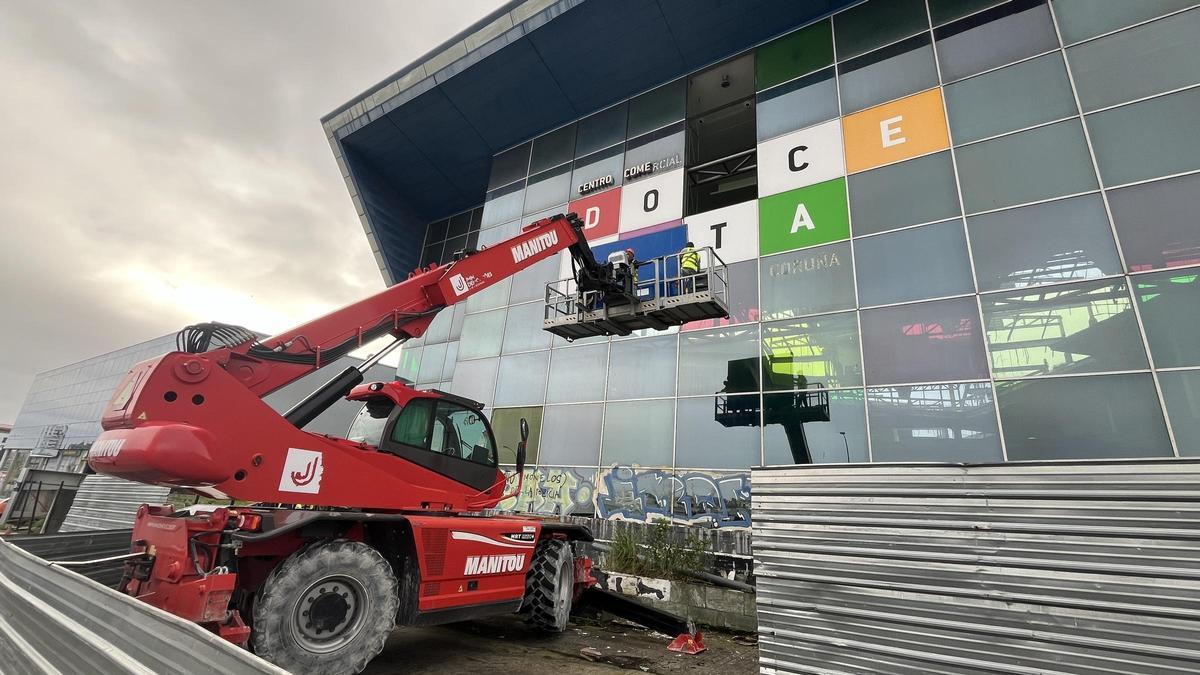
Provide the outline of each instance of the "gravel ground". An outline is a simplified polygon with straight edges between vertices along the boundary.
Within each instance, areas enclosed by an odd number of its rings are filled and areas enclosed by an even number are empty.
[[[666,651],[669,638],[623,622],[604,619],[574,619],[565,633],[550,636],[527,626],[516,616],[501,617],[428,628],[402,628],[393,633],[382,652],[364,671],[368,675],[481,673],[485,675],[600,674],[627,671],[667,674],[695,671],[739,675],[757,673],[758,647],[734,642],[731,635],[707,631],[704,637],[708,650],[698,655],[684,655]],[[597,661],[588,660],[580,653],[585,647],[599,650],[602,655]]]

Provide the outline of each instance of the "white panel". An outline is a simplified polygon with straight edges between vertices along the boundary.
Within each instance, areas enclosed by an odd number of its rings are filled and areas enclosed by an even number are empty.
[[[758,203],[756,199],[746,202],[699,214],[692,215],[685,218],[689,238],[698,249],[709,245],[726,264],[730,264],[758,257]]]
[[[763,197],[814,184],[845,175],[844,165],[841,120],[834,120],[788,134],[759,145],[757,155],[759,196]]]
[[[683,211],[684,170],[680,169],[658,176],[645,179],[622,187],[620,213],[619,232],[627,232],[681,218]]]

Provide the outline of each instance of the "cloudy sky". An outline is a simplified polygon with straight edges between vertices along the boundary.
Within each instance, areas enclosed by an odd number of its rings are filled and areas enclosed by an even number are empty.
[[[377,290],[383,285],[322,131],[319,118],[498,7],[501,0],[319,2],[315,0],[185,2],[156,0],[79,2],[40,0],[0,3],[0,124],[4,137],[0,175],[0,422],[13,421],[35,373],[175,331],[186,324],[216,319],[271,333]]]

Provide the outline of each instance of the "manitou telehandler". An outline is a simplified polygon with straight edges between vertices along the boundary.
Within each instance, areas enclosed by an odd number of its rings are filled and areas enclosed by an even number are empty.
[[[507,477],[498,465],[497,445],[481,404],[445,392],[417,390],[400,381],[363,384],[363,372],[397,344],[424,334],[437,313],[565,249],[571,252],[577,313],[588,334],[626,334],[631,330],[728,315],[724,301],[708,290],[689,299],[671,293],[665,270],[650,292],[633,287],[623,267],[596,261],[574,213],[534,222],[513,238],[483,250],[460,252],[452,263],[422,268],[389,289],[264,341],[243,328],[203,323],[180,332],[177,351],[135,365],[119,385],[102,417],[104,431],[89,451],[89,464],[97,472],[231,500],[229,506],[185,509],[143,504],[137,515],[122,591],[203,626],[295,673],[357,673],[379,652],[394,625],[434,624],[522,611],[530,621],[550,631],[563,631],[574,601],[593,582],[590,562],[574,545],[592,538],[585,526],[488,512],[506,498]],[[280,416],[261,397],[386,334],[395,341],[362,365],[343,372]],[[305,432],[303,427],[342,396],[364,404],[346,439]],[[519,492],[528,430],[523,419],[515,460]],[[546,327],[575,337],[556,296],[557,311]]]

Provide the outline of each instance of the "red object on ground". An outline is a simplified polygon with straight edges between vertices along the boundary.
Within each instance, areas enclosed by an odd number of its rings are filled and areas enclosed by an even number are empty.
[[[703,641],[703,634],[700,630],[693,633],[681,633],[672,641],[668,647],[669,651],[687,654],[697,654],[707,650],[707,648]]]

